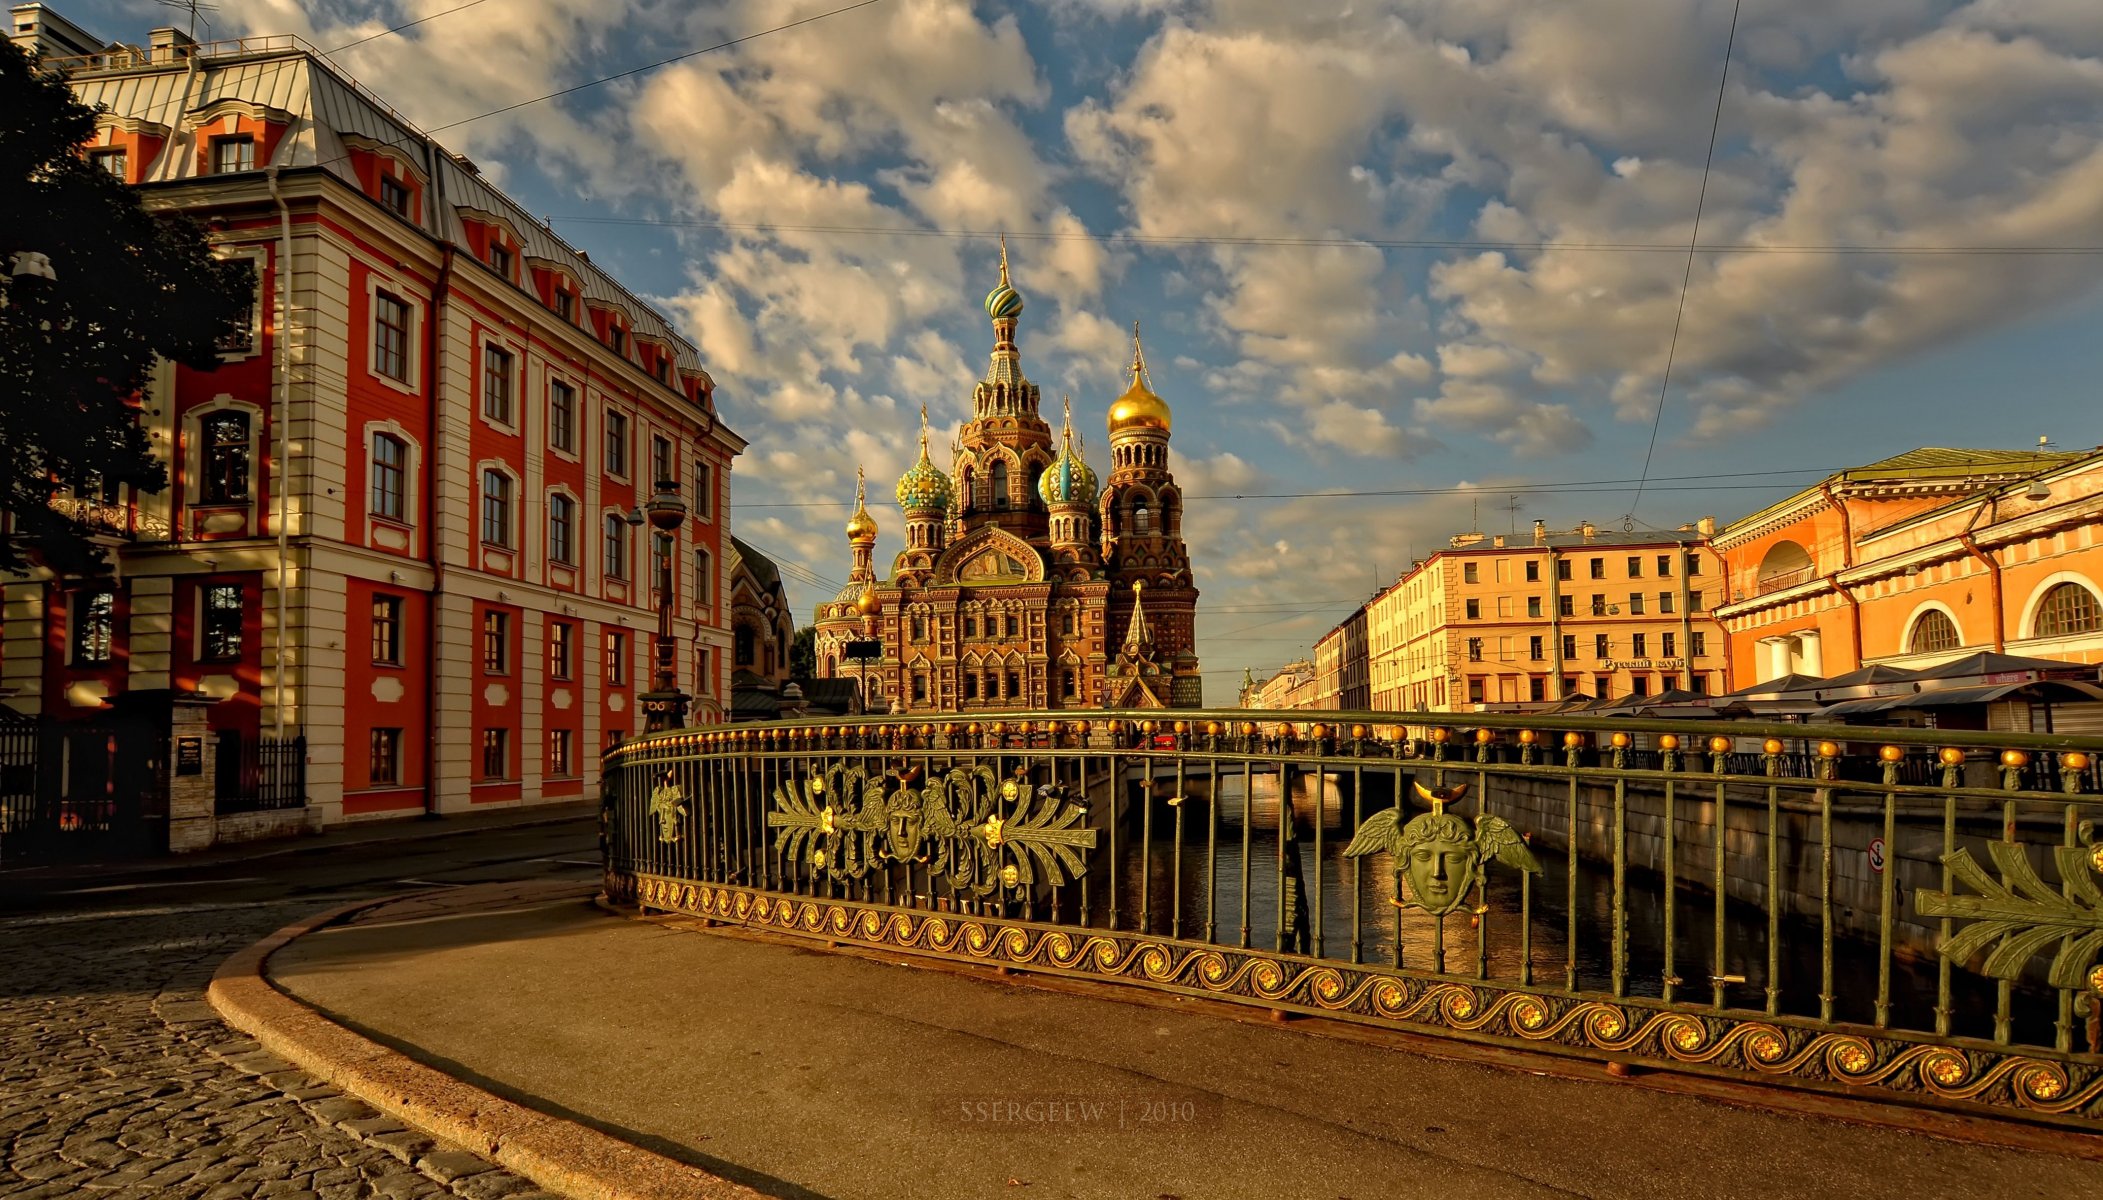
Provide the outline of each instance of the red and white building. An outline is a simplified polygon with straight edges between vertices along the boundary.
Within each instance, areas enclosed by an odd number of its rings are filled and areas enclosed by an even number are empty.
[[[674,480],[691,511],[671,546],[678,670],[697,722],[721,718],[729,682],[727,494],[731,461],[745,443],[716,419],[711,377],[671,325],[454,155],[291,38],[195,45],[174,29],[155,30],[149,45],[77,56],[79,33],[36,4],[13,8],[13,34],[66,71],[79,97],[106,109],[87,153],[160,205],[203,219],[219,252],[253,260],[258,278],[251,332],[208,373],[162,364],[140,409],[171,482],[156,496],[120,489],[71,501],[115,535],[114,576],[6,578],[0,688],[10,708],[61,721],[102,711],[128,693],[198,693],[211,698],[210,725],[248,737],[305,736],[309,801],[326,821],[568,800],[594,794],[600,749],[642,728],[637,695],[652,688],[660,544],[629,516],[660,479]]]

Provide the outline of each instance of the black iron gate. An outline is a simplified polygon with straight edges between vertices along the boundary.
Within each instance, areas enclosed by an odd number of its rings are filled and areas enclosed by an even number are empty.
[[[0,719],[0,860],[12,865],[88,857],[134,856],[166,852],[168,832],[167,736],[149,716],[115,715],[68,722],[28,718]]]

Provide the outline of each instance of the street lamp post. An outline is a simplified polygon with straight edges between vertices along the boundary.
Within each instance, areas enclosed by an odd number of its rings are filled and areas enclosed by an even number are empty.
[[[656,649],[656,676],[654,690],[637,697],[643,707],[648,733],[683,727],[690,697],[678,688],[675,643],[673,632],[674,599],[673,549],[676,545],[676,533],[689,510],[680,497],[677,481],[659,480],[644,512],[659,544],[658,623]]]

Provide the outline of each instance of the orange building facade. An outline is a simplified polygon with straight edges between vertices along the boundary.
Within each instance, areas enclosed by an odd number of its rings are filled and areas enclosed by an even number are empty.
[[[1728,601],[1719,608],[1739,686],[1796,674],[1830,677],[1877,663],[1914,669],[1982,650],[2092,664],[2103,658],[2103,453],[1924,448],[1838,474],[1723,529],[1714,541],[1727,571]]]
[[[251,327],[208,373],[162,363],[140,408],[170,484],[154,495],[120,485],[65,501],[112,536],[115,573],[82,580],[41,572],[1,579],[0,683],[15,711],[63,722],[155,695],[204,698],[221,744],[298,736],[305,742],[307,803],[322,821],[576,799],[592,793],[601,747],[642,728],[637,696],[651,688],[661,555],[670,554],[679,678],[702,721],[720,715],[729,675],[727,499],[730,463],[744,443],[715,418],[712,378],[668,323],[456,157],[291,38],[200,45],[164,28],[149,45],[54,61],[84,101],[105,107],[89,156],[148,196],[203,221],[219,254],[252,260],[258,277]],[[667,542],[629,517],[663,480],[677,488],[690,513]]]

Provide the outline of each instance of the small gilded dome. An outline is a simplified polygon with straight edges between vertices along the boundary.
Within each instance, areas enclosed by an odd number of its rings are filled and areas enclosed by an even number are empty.
[[[1138,325],[1136,321],[1133,328],[1134,357],[1130,368],[1131,384],[1124,394],[1111,406],[1108,416],[1108,430],[1113,439],[1123,431],[1149,428],[1168,433],[1171,427],[1171,411],[1167,402],[1147,386],[1149,378],[1144,361]]]
[[[846,525],[846,534],[851,542],[872,542],[878,537],[878,526],[865,507],[865,483],[862,471],[858,467],[857,476],[856,509]]]
[[[856,601],[856,608],[863,616],[873,616],[881,610],[881,601],[877,594],[873,581],[863,591]]]
[[[928,450],[927,414],[923,404],[921,415],[922,425],[918,461],[899,479],[894,493],[900,508],[907,511],[946,510],[954,493],[951,479],[930,461]]]
[[[1098,492],[1097,476],[1075,450],[1073,443],[1069,400],[1064,431],[1064,444],[1059,455],[1040,477],[1038,483],[1039,495],[1048,507],[1083,505],[1093,506]]]

